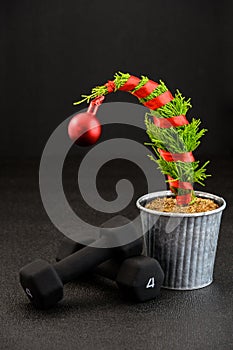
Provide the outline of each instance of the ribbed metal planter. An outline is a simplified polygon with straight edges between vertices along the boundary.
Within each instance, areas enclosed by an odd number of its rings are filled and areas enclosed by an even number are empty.
[[[170,191],[162,191],[145,195],[137,200],[137,206],[140,210],[143,230],[145,233],[145,249],[147,255],[153,257],[159,261],[165,274],[163,287],[171,289],[186,290],[202,288],[210,284],[213,280],[213,273],[217,244],[222,212],[226,206],[225,199],[208,193],[197,191],[194,193],[199,197],[206,198],[214,200],[219,206],[219,208],[209,212],[184,214],[185,213],[168,213],[156,211],[145,208],[145,205],[157,197],[174,196]]]

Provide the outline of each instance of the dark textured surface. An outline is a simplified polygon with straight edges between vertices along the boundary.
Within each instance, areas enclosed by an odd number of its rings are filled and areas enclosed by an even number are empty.
[[[28,302],[19,285],[18,274],[20,267],[36,258],[44,258],[54,262],[55,251],[62,236],[51,224],[41,204],[38,186],[38,163],[34,161],[1,161],[0,187],[1,246],[0,323],[0,349],[57,349],[220,349],[233,349],[233,238],[232,231],[233,221],[232,212],[233,188],[232,179],[233,175],[232,160],[224,161],[213,160],[209,170],[214,175],[207,183],[206,190],[223,196],[227,202],[227,208],[224,213],[219,242],[213,284],[201,290],[182,292],[162,290],[160,299],[141,304],[133,304],[124,302],[119,298],[118,291],[112,283],[95,276],[95,284],[88,279],[65,286],[65,299],[56,307],[48,311],[37,311]],[[127,168],[125,163],[122,167],[117,166],[118,173],[113,165],[102,172],[103,194],[107,199],[110,194],[115,175],[120,177],[132,171],[132,167]],[[73,167],[71,164],[66,173],[65,186],[71,202],[75,202],[73,191]],[[141,173],[133,169],[138,196],[146,192]],[[86,217],[94,221],[98,220],[92,211],[84,208]],[[133,201],[127,210],[129,217],[134,215],[135,211]]]

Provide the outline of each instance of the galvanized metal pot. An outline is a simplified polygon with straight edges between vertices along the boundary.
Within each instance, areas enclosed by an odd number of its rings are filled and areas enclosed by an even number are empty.
[[[149,256],[153,257],[159,261],[165,274],[163,287],[166,288],[180,290],[191,290],[205,287],[212,283],[215,258],[221,219],[222,213],[227,204],[223,198],[208,193],[197,191],[195,192],[196,196],[214,200],[220,207],[211,211],[199,213],[173,213],[161,212],[145,208],[146,204],[156,198],[163,197],[174,196],[171,191],[162,191],[145,195],[138,199],[137,206],[140,210],[143,232],[145,232],[145,253]]]

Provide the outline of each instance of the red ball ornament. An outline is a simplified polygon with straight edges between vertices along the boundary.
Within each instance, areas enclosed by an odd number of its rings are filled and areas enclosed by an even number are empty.
[[[76,144],[80,146],[89,146],[97,142],[101,134],[101,126],[98,120],[94,114],[87,112],[85,113],[76,114],[70,121],[68,127],[68,133],[71,140],[75,141]]]
[[[89,146],[97,142],[101,134],[101,125],[96,117],[96,113],[99,107],[102,103],[104,99],[104,96],[100,96],[95,99],[91,102],[89,107],[86,113],[76,114],[70,121],[68,127],[68,134],[71,140],[75,141],[76,144],[80,146]]]

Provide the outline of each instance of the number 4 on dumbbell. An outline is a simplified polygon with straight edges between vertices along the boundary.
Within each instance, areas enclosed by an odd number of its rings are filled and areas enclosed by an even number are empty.
[[[152,277],[151,278],[150,277],[146,286],[147,290],[149,288],[155,288],[155,279],[156,278]]]

